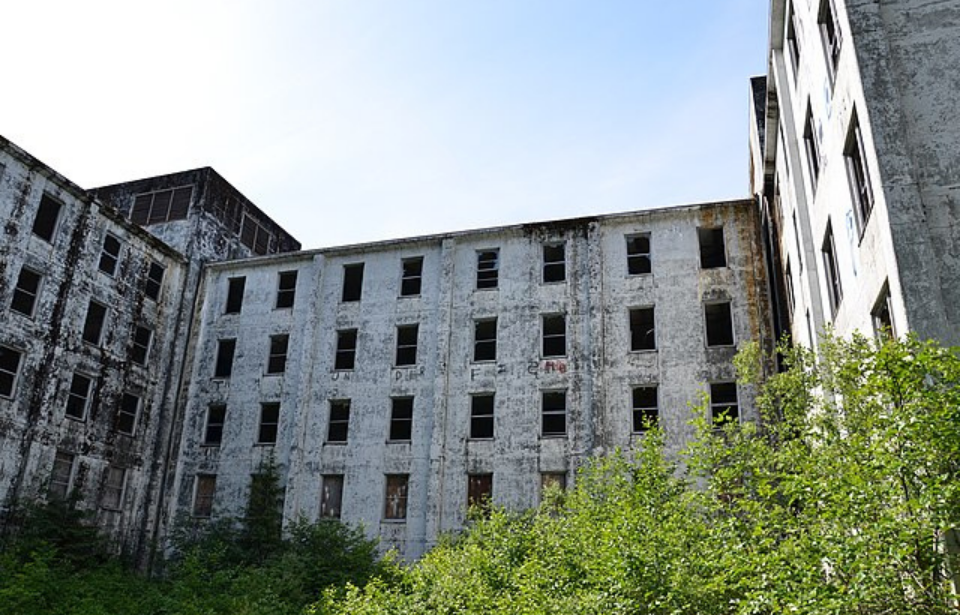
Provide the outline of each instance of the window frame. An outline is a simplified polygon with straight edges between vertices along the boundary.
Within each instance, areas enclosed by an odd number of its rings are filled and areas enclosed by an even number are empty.
[[[564,358],[568,356],[568,343],[567,319],[565,313],[541,314],[541,358],[548,359]],[[548,333],[548,322],[551,327],[558,322],[562,325],[562,332],[552,331]],[[554,344],[562,345],[562,352],[557,352],[557,349],[548,349],[548,345],[551,346]]]
[[[468,510],[475,508],[482,510],[488,510],[492,504],[493,499],[494,479],[494,472],[469,472],[467,475],[467,491],[466,506]]]
[[[421,295],[422,289],[422,281],[424,256],[402,258],[401,263],[400,297],[413,297]],[[408,272],[408,266],[412,269]]]
[[[79,372],[73,372],[72,375],[70,385],[66,390],[67,395],[64,413],[65,418],[81,422],[85,422],[90,412],[95,384],[95,377]],[[86,381],[85,393],[81,396],[74,388],[78,378]],[[79,403],[80,415],[71,412],[71,409],[76,407]]]
[[[66,500],[70,495],[74,488],[74,483],[76,475],[77,455],[68,451],[57,449],[55,453],[47,486],[47,493],[50,498],[54,500]],[[63,478],[63,464],[67,464],[65,480]]]
[[[345,481],[345,476],[342,474],[325,474],[321,475],[320,497],[320,505],[318,517],[322,519],[327,518],[338,519],[342,518],[343,496]],[[331,497],[331,486],[335,487],[336,497]],[[335,501],[336,505],[331,507],[331,501]]]
[[[475,290],[495,290],[499,288],[500,252],[500,248],[489,248],[476,251],[476,279]]]
[[[824,51],[826,64],[831,86],[835,83],[843,44],[843,38],[837,13],[833,0],[821,0],[818,10],[817,23]]]
[[[876,299],[871,310],[871,320],[874,331],[874,337],[877,339],[897,339],[897,331],[896,324],[893,317],[894,312],[892,298],[889,287],[889,282],[885,281],[882,286],[881,290]],[[885,311],[886,319],[882,316]]]
[[[728,267],[725,236],[723,225],[709,227],[698,227],[697,232],[700,261],[700,270],[722,269]],[[717,249],[716,244],[717,234],[719,234],[719,257],[720,264],[705,264],[711,254],[716,258],[716,252],[711,253],[710,248]]]
[[[283,375],[286,371],[289,349],[289,333],[280,333],[269,336],[268,349],[268,353],[265,372],[266,375]]]
[[[122,434],[131,436],[135,436],[141,413],[142,396],[123,391],[117,409],[114,426],[117,432]],[[128,406],[127,402],[131,399],[134,400],[132,411]],[[128,422],[130,427],[125,427]]]
[[[717,381],[709,383],[710,390],[709,396],[710,421],[715,427],[720,428],[724,425],[730,422],[740,423],[740,399],[738,387],[736,381]],[[733,403],[725,399],[717,402],[717,387],[729,387],[733,392]],[[723,413],[723,418],[718,416],[718,409],[730,408],[734,408],[734,414],[732,418]]]
[[[391,398],[391,408],[387,442],[390,443],[401,443],[412,442],[413,436],[413,426],[415,406],[415,398],[412,396],[397,396]]]
[[[409,498],[409,474],[385,474],[384,505],[382,521],[389,522],[405,522],[407,518]],[[391,495],[391,486],[396,496]],[[391,501],[391,497],[396,498]]]
[[[15,285],[13,291],[10,306],[10,310],[30,319],[34,318],[36,314],[36,310],[43,287],[44,277],[40,272],[24,264],[22,265]],[[36,281],[36,288],[32,291],[21,286],[25,273],[35,277]],[[29,301],[29,312],[25,312],[17,306],[19,297],[19,302]],[[27,300],[22,298],[27,296]]]
[[[162,289],[166,271],[166,267],[155,261],[150,261],[148,268],[147,276],[143,288],[144,296],[154,301],[158,301],[162,293]]]
[[[568,418],[567,389],[546,389],[541,391],[541,424],[540,437],[544,439],[549,438],[567,438],[569,431]],[[563,426],[562,430],[547,430],[548,417],[562,416],[563,422]],[[563,402],[559,407],[553,407],[552,403],[548,409],[548,397],[557,399]]]
[[[194,478],[193,499],[191,509],[191,516],[198,518],[208,518],[212,517],[215,501],[217,482],[217,475],[209,473],[197,473]]]
[[[625,235],[626,251],[627,277],[647,275],[652,275],[652,237],[650,232],[640,232]],[[633,250],[638,240],[646,240],[646,252],[639,249]],[[641,263],[646,263],[645,267]]]
[[[862,238],[871,215],[875,204],[875,196],[867,163],[866,150],[856,109],[852,112],[844,147],[844,158],[854,211],[860,237]]]
[[[330,444],[348,444],[349,440],[349,436],[350,418],[352,403],[350,399],[330,399],[328,402],[328,419],[327,432],[325,443]]]
[[[299,276],[299,270],[278,271],[277,286],[274,309],[293,309],[295,304],[296,294],[296,289]]]
[[[566,282],[566,242],[561,241],[543,243],[541,251],[541,284],[558,284]],[[548,250],[559,250],[559,259],[554,255],[548,258]],[[550,271],[559,273],[548,274]]]
[[[358,263],[350,263],[342,265],[342,276],[341,303],[353,303],[362,301],[365,264],[363,261]]]
[[[137,323],[134,327],[134,333],[131,341],[131,345],[129,355],[131,361],[141,366],[146,366],[149,361],[149,355],[153,345],[154,329]],[[141,333],[146,331],[146,344],[142,343]]]
[[[119,263],[122,246],[121,240],[114,234],[107,232],[104,236],[101,246],[100,257],[98,261],[98,270],[111,278],[115,276],[117,267]],[[116,243],[116,252],[114,253],[108,250],[108,243],[111,239]],[[109,264],[108,268],[105,268],[105,263]]]
[[[827,295],[831,310],[831,317],[835,319],[843,299],[843,291],[832,225],[832,221],[828,219],[821,248],[821,252],[824,269],[824,280],[827,286]]]
[[[260,402],[260,419],[258,425],[258,430],[256,444],[258,446],[276,446],[280,434],[279,430],[281,419],[281,404],[277,401]]]
[[[394,367],[413,367],[417,366],[419,337],[419,323],[413,323],[411,324],[397,325],[396,330],[396,343]],[[412,342],[404,337],[410,336],[410,331],[412,331]]]
[[[650,428],[659,425],[660,417],[659,386],[656,382],[631,386],[631,402],[632,434],[645,434]],[[639,398],[638,393],[652,391],[652,406],[649,399]]]
[[[473,363],[488,363],[497,361],[498,317],[474,318],[473,353]],[[481,338],[477,337],[480,332],[481,325],[488,325],[492,322],[492,336]],[[480,353],[479,348],[492,348],[490,357],[477,358],[479,354],[487,355],[487,351]]]
[[[237,338],[218,338],[217,343],[216,358],[214,364],[214,370],[213,379],[230,379],[232,376],[236,353],[237,345]],[[230,348],[228,353],[225,348]]]
[[[126,488],[127,476],[127,468],[111,464],[105,468],[104,472],[101,492],[100,505],[101,509],[118,512],[121,511]],[[115,484],[116,481],[111,480],[115,475],[116,470],[119,472],[119,485]],[[115,500],[111,497],[115,494]]]
[[[496,396],[495,392],[482,392],[470,394],[470,413],[469,440],[492,440],[496,437],[495,420]]]
[[[654,305],[632,307],[628,311],[628,320],[630,335],[630,352],[634,353],[649,352],[653,352],[658,350],[657,338],[656,311]],[[643,335],[643,339],[651,338],[653,343],[647,347],[642,344],[638,344],[638,333],[640,333],[635,327],[643,325],[639,317],[648,312],[650,315],[650,322],[651,328]]]
[[[224,430],[228,407],[226,403],[219,402],[208,404],[204,425],[203,438],[201,444],[204,447],[221,447],[223,440]]]
[[[705,347],[710,348],[726,348],[735,347],[737,342],[736,329],[734,316],[733,303],[731,300],[712,300],[703,302],[704,330]],[[711,319],[710,310],[717,306],[726,306],[726,314],[729,319],[729,341],[711,342]]]
[[[97,347],[101,346],[103,342],[105,324],[106,324],[110,310],[108,306],[98,301],[91,299],[88,304],[87,310],[81,335],[82,341],[86,344]]]
[[[804,150],[806,154],[808,174],[812,191],[815,195],[819,182],[820,176],[822,169],[822,156],[821,145],[819,141],[819,133],[813,115],[812,107],[808,99],[804,123],[803,142],[804,140]]]
[[[0,363],[0,382],[9,378],[10,385],[8,394],[0,390],[0,399],[13,399],[15,398],[20,378],[20,373],[23,367],[25,352],[21,350],[5,344],[0,344],[0,357],[7,352],[16,357],[16,365],[13,372]]]
[[[357,351],[359,344],[358,328],[338,329],[337,331],[336,346],[334,358],[334,371],[351,371],[355,369]],[[352,336],[352,346],[348,347],[344,345],[346,339]],[[343,357],[344,365],[341,365],[341,357]]]
[[[227,278],[227,292],[223,315],[236,314],[241,314],[243,306],[244,300],[246,280],[246,276],[233,276]]]
[[[50,245],[54,245],[62,220],[62,215],[65,205],[63,201],[44,191],[42,195],[35,214],[31,229],[32,234]],[[45,213],[50,214],[49,207],[56,207],[52,214],[52,223],[46,224],[47,215],[41,220],[41,213]],[[41,225],[41,229],[44,233],[38,232],[38,225]]]

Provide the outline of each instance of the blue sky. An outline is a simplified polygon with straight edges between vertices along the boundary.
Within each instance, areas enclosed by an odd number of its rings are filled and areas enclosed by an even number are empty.
[[[522,222],[747,196],[748,77],[765,72],[768,3],[764,0],[608,0],[297,0],[251,1],[169,0],[162,2],[32,0],[4,8],[0,39],[4,61],[4,96],[0,97],[0,132],[85,188],[199,166],[212,166],[310,248]]]

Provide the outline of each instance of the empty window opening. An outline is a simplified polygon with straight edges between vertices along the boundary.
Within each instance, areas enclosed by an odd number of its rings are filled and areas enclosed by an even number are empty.
[[[828,222],[822,246],[822,253],[828,291],[828,295],[831,309],[831,314],[835,317],[843,296],[832,228],[832,223]]]
[[[795,300],[793,278],[791,267],[791,265],[788,260],[785,270],[785,279],[786,303],[789,316],[792,320],[795,307]]]
[[[417,361],[418,327],[417,323],[412,325],[403,325],[397,327],[396,351],[395,366],[406,366],[415,365]]]
[[[48,490],[49,496],[54,499],[66,499],[72,490],[76,458],[74,454],[64,451],[58,450],[55,455],[49,481]]]
[[[66,416],[77,420],[85,420],[90,403],[92,379],[86,376],[79,374],[73,374],[71,384],[68,392],[65,413]]]
[[[22,359],[22,353],[6,346],[0,346],[0,397],[12,398],[16,389],[17,382]]]
[[[471,395],[470,439],[489,439],[494,437],[494,408],[495,396],[491,393]]]
[[[217,475],[199,474],[195,478],[195,484],[193,510],[193,516],[198,517],[210,517],[212,513],[216,488]]]
[[[101,341],[107,310],[106,306],[96,302],[92,301],[89,303],[82,334],[82,338],[84,342],[94,345],[99,345]]]
[[[297,271],[289,271],[285,272],[280,272],[278,276],[278,284],[275,308],[278,309],[292,308],[294,306],[298,273]]]
[[[344,400],[330,400],[329,405],[330,409],[328,429],[327,442],[334,443],[346,443],[348,440],[351,402],[348,398]]]
[[[134,362],[140,365],[146,365],[151,345],[153,331],[146,327],[138,325],[135,328],[130,353],[130,359]]]
[[[412,430],[414,399],[411,397],[391,398],[392,406],[389,433],[389,441],[407,441],[411,440]]]
[[[270,346],[267,364],[267,374],[281,374],[285,372],[286,367],[289,339],[289,334],[282,334],[278,335],[274,335],[270,337]]]
[[[542,394],[542,436],[562,436],[566,434],[566,391],[544,391]]]
[[[106,234],[103,241],[100,257],[98,265],[99,270],[111,276],[115,274],[121,248],[121,243],[118,238],[110,234]]]
[[[551,490],[565,491],[567,486],[567,476],[565,472],[542,472],[540,475],[540,494],[541,500],[546,493],[547,493]]]
[[[734,344],[734,338],[731,302],[706,303],[704,307],[706,330],[707,346],[730,346]]]
[[[831,0],[822,0],[820,7],[818,18],[818,24],[824,46],[828,71],[831,78],[835,77],[838,68],[840,53],[842,45],[842,38],[840,29],[836,17],[836,11]]]
[[[497,318],[490,319],[475,320],[474,351],[473,361],[492,361],[496,360],[497,337]]]
[[[857,221],[862,233],[873,207],[874,199],[869,173],[866,164],[866,153],[862,135],[856,113],[854,112],[846,140],[844,151],[845,160]]]
[[[350,370],[354,369],[357,344],[357,329],[337,330],[337,344],[335,358],[335,370]]]
[[[177,188],[138,194],[135,199],[130,216],[131,221],[140,225],[147,225],[161,223],[174,220],[185,219],[188,212],[193,189],[192,185]]]
[[[559,357],[566,356],[567,351],[566,346],[566,320],[565,315],[561,314],[555,315],[544,315],[542,318],[542,357]]]
[[[886,337],[893,338],[897,337],[892,316],[892,299],[890,293],[888,284],[885,283],[871,312],[875,337],[880,338]]]
[[[145,296],[153,300],[158,300],[161,293],[165,270],[163,266],[155,262],[151,262],[149,267],[147,279],[144,285],[144,292]]]
[[[629,313],[631,341],[631,351],[656,350],[655,310],[653,306],[647,307],[631,309]]]
[[[364,263],[357,263],[343,266],[343,277],[342,302],[353,302],[361,300],[363,283]]]
[[[261,403],[260,425],[259,426],[257,444],[275,444],[277,440],[280,412],[280,404],[275,402]]]
[[[105,470],[101,503],[102,508],[115,511],[121,510],[127,471],[126,468],[119,467],[111,465]]]
[[[710,402],[711,418],[715,426],[721,426],[727,423],[734,423],[739,421],[739,410],[737,392],[737,386],[735,382],[710,383]]]
[[[407,513],[408,489],[408,475],[404,474],[394,474],[390,475],[386,475],[386,485],[384,515],[384,519],[391,520],[402,520],[406,519]]]
[[[210,404],[208,408],[204,432],[203,445],[208,446],[219,446],[222,442],[227,406],[224,404]]]
[[[129,435],[134,434],[136,427],[140,408],[141,400],[139,396],[127,393],[123,393],[116,417],[115,427],[118,432]]]
[[[817,132],[811,108],[808,101],[808,105],[804,127],[804,140],[805,148],[812,186],[816,188],[818,181],[821,163],[821,158],[819,140],[819,136]]]
[[[652,270],[651,266],[650,243],[650,235],[647,233],[643,234],[626,236],[627,267],[629,275],[649,274]]]
[[[234,277],[228,279],[228,289],[225,310],[225,314],[230,314],[241,313],[243,302],[245,287],[245,277]]]
[[[11,305],[11,309],[24,315],[29,317],[33,317],[40,290],[42,275],[26,267],[22,267],[14,290]]]
[[[467,508],[476,508],[488,509],[492,498],[493,482],[493,473],[472,473],[468,475]]]
[[[423,257],[407,258],[402,261],[401,296],[415,296],[421,294]]]
[[[327,474],[322,476],[320,511],[320,518],[329,518],[340,519],[342,512],[342,501],[344,481],[344,476],[341,474]]]
[[[655,385],[647,385],[633,388],[632,393],[633,425],[633,433],[642,433],[657,425],[659,417],[658,400],[658,387]]]
[[[544,283],[553,283],[565,281],[566,274],[565,259],[565,244],[561,243],[555,244],[547,244],[543,246],[542,279]]]
[[[49,195],[44,194],[41,199],[32,229],[33,234],[42,239],[51,243],[57,227],[57,225],[62,204]]]
[[[726,267],[725,245],[723,227],[717,227],[715,228],[698,228],[698,237],[700,252],[701,269],[705,269]]]
[[[215,378],[231,378],[236,345],[236,339],[220,339],[218,343],[217,355],[214,374]]]
[[[499,262],[499,250],[487,250],[477,252],[477,264],[476,289],[496,289],[498,286]]]

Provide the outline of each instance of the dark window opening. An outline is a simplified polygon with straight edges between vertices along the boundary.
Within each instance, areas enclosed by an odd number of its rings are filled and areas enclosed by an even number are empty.
[[[890,293],[888,284],[886,282],[871,312],[875,336],[878,338],[886,337],[891,338],[896,338],[896,332],[893,321],[892,314],[892,299]]]
[[[343,277],[342,302],[352,302],[361,301],[364,269],[364,263],[357,263],[343,266]]]
[[[797,35],[796,17],[792,1],[787,22],[786,41],[786,45],[792,62],[794,74],[795,81],[799,72],[801,54],[801,49]]]
[[[795,299],[793,279],[791,267],[791,264],[788,262],[785,268],[785,273],[786,299],[788,314],[792,320],[795,307]]]
[[[547,244],[543,246],[543,254],[542,279],[544,283],[552,283],[565,281],[565,244],[560,243],[558,244]]]
[[[707,346],[728,346],[733,345],[734,341],[733,324],[731,307],[731,303],[727,302],[705,304],[704,309],[706,325]]]
[[[655,311],[654,307],[641,308],[631,309],[629,313],[631,341],[631,351],[656,350]]]
[[[835,78],[839,63],[839,59],[842,45],[842,37],[832,0],[822,0],[818,17],[818,24],[824,46],[826,56],[828,71],[831,78]]]
[[[285,334],[275,335],[270,337],[270,347],[267,365],[267,374],[281,374],[285,372],[286,366],[289,339],[289,335]]]
[[[227,406],[223,404],[212,404],[208,407],[207,418],[204,433],[203,445],[208,446],[219,446],[222,442]]]
[[[415,296],[421,294],[423,257],[417,257],[402,260],[401,296]]]
[[[650,234],[640,234],[626,237],[628,274],[632,275],[647,274],[651,273]]]
[[[542,357],[559,357],[566,356],[566,322],[565,315],[560,314],[558,315],[544,315],[542,318]]]
[[[104,238],[98,266],[99,270],[111,276],[115,274],[121,248],[121,244],[120,240],[111,234],[107,234]]]
[[[711,383],[710,388],[710,401],[711,417],[714,425],[721,426],[727,423],[734,423],[739,421],[739,411],[737,393],[737,385],[733,382],[727,382],[723,383]]]
[[[258,255],[264,255],[269,253],[269,248],[272,237],[272,233],[262,224],[253,218],[246,212],[244,212],[241,226],[240,235],[241,243]]]
[[[489,439],[494,437],[494,404],[495,398],[494,394],[478,394],[471,396],[471,405],[470,438],[475,439]]]
[[[408,475],[404,474],[400,475],[386,475],[386,488],[384,514],[384,518],[388,520],[402,520],[406,519],[407,513],[408,489]]]
[[[470,508],[476,507],[484,509],[488,508],[492,499],[493,477],[493,473],[481,473],[477,474],[468,474],[467,507]]]
[[[401,398],[392,398],[392,407],[390,423],[389,436],[389,441],[411,441],[412,429],[414,399],[411,397],[403,397]]]
[[[479,320],[475,320],[474,351],[473,361],[492,361],[496,360],[497,335],[497,318]]]
[[[822,253],[824,266],[826,274],[826,280],[832,316],[836,316],[837,311],[842,300],[842,288],[839,275],[839,270],[832,230],[832,224],[828,222],[822,246]]]
[[[804,140],[805,150],[810,171],[811,183],[814,189],[817,185],[820,171],[821,159],[819,140],[811,109],[808,105],[804,127]]]
[[[214,378],[230,378],[232,374],[232,370],[236,345],[236,339],[220,339],[218,343],[217,355],[214,374]]]
[[[67,452],[58,450],[55,455],[54,461],[49,481],[48,490],[49,496],[53,499],[57,499],[61,500],[66,499],[72,489],[75,461],[75,455]]]
[[[6,346],[0,346],[0,397],[12,398],[15,391],[22,359],[22,353]]]
[[[140,365],[146,365],[152,339],[152,330],[146,327],[137,325],[135,329],[130,352],[130,359],[134,362]]]
[[[140,397],[125,392],[122,397],[116,418],[115,427],[118,432],[130,435],[134,434],[141,401]]]
[[[477,264],[476,289],[496,289],[498,286],[499,262],[499,250],[485,250],[477,253]]]
[[[148,193],[143,193],[136,196],[130,216],[131,221],[140,225],[149,225],[187,218],[193,189],[192,185]]]
[[[156,262],[151,262],[149,268],[147,279],[144,286],[144,293],[146,297],[155,300],[159,298],[161,292],[165,268]]]
[[[126,477],[126,469],[111,465],[106,469],[104,477],[101,507],[105,509],[117,511],[121,509]]]
[[[337,331],[337,344],[335,358],[335,370],[350,370],[354,369],[357,344],[357,329],[347,329]]]
[[[193,516],[198,517],[211,517],[216,487],[216,475],[203,475],[199,474],[196,476],[193,512]]]
[[[32,229],[33,234],[46,241],[51,243],[56,229],[62,204],[49,195],[44,194],[41,199]]]
[[[101,341],[104,324],[107,312],[107,307],[91,300],[88,307],[82,334],[83,341],[93,345],[99,345]]]
[[[542,396],[542,436],[561,436],[566,434],[566,391],[543,391]]]
[[[11,309],[31,318],[34,314],[34,310],[38,299],[40,286],[42,278],[41,274],[31,270],[26,267],[22,267],[19,274],[16,286],[13,293]]]
[[[344,443],[348,441],[350,413],[351,404],[350,400],[332,400],[329,402],[330,408],[327,442],[338,443]]]
[[[78,374],[74,374],[72,378],[70,387],[68,393],[65,414],[68,417],[79,420],[85,420],[89,406],[92,382],[91,378]]]
[[[294,306],[298,273],[297,271],[289,271],[285,272],[280,272],[278,278],[278,285],[275,308],[278,309],[291,308]]]
[[[644,432],[658,424],[659,415],[658,404],[658,388],[654,385],[635,387],[632,392],[633,426],[633,433],[639,433]]]
[[[714,228],[698,228],[698,236],[700,252],[701,268],[705,269],[726,267],[726,263],[724,237],[723,227],[718,227]]]
[[[331,518],[340,519],[342,510],[342,501],[344,478],[343,474],[329,474],[322,476],[320,511],[320,518]]]
[[[852,117],[851,124],[847,137],[844,152],[845,161],[854,204],[854,211],[862,233],[873,207],[874,199],[869,173],[866,164],[866,153],[861,131],[855,112]]]
[[[397,334],[395,366],[406,366],[415,365],[417,361],[418,325],[405,325],[397,327]]]
[[[241,313],[243,302],[245,287],[245,277],[234,277],[228,279],[228,288],[225,312],[227,314]]]
[[[261,412],[257,444],[275,444],[277,440],[280,410],[280,403],[270,402],[261,404]]]

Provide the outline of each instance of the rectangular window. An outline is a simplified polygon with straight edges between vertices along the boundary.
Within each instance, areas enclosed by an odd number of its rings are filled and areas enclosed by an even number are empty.
[[[146,365],[151,346],[153,331],[146,327],[138,325],[135,327],[130,354],[130,359],[134,362],[140,365]]]
[[[42,275],[24,266],[21,268],[13,295],[11,309],[28,317],[33,317],[40,290]]]
[[[141,400],[139,396],[127,393],[123,393],[116,417],[115,423],[115,427],[118,432],[129,435],[133,435],[135,433]]]
[[[89,408],[91,395],[92,379],[86,376],[79,374],[73,374],[70,388],[68,392],[65,413],[67,417],[79,420],[85,420]]]
[[[186,219],[193,191],[193,186],[184,186],[178,188],[138,194],[135,199],[130,215],[131,222],[141,225],[147,225],[182,219]]]
[[[155,262],[151,262],[149,266],[148,275],[144,287],[144,292],[145,296],[155,301],[158,300],[161,293],[165,270],[163,266]]]
[[[557,314],[555,315],[546,315],[542,316],[542,357],[561,357],[566,356],[566,319],[564,314]]]
[[[344,476],[341,474],[327,474],[322,476],[320,511],[320,518],[329,518],[340,519],[342,511],[342,500],[344,481]]]
[[[835,78],[838,66],[842,42],[841,32],[836,17],[836,13],[832,0],[822,0],[820,6],[818,17],[818,23],[823,43],[826,56],[826,61],[830,78]]]
[[[494,407],[495,397],[493,393],[485,393],[483,394],[476,394],[471,396],[470,439],[489,439],[494,437]]]
[[[659,416],[658,403],[658,387],[655,385],[633,387],[632,394],[633,424],[633,433],[642,433],[657,425]]]
[[[278,283],[275,307],[277,309],[291,308],[294,306],[298,273],[297,271],[287,271],[278,273]]]
[[[735,382],[710,383],[710,402],[711,418],[715,426],[721,426],[727,423],[739,422],[739,411],[737,393],[737,386]]]
[[[789,316],[792,320],[795,307],[795,299],[793,279],[791,268],[791,265],[788,261],[785,270],[785,287],[787,308]]]
[[[269,402],[267,403],[261,403],[261,410],[257,444],[275,444],[277,440],[280,411],[280,404],[275,402]]]
[[[884,337],[893,338],[897,337],[892,317],[892,308],[890,291],[887,283],[885,283],[878,298],[875,303],[871,313],[875,336],[879,339]]]
[[[106,234],[103,241],[100,257],[98,265],[99,270],[110,276],[114,275],[118,261],[121,248],[121,243],[118,238],[110,234]]]
[[[203,445],[208,446],[219,446],[222,442],[225,419],[227,408],[226,404],[210,404],[208,408],[204,433]]]
[[[408,485],[408,475],[404,474],[388,474],[386,477],[386,491],[385,496],[384,519],[389,520],[405,520],[407,515]]]
[[[629,275],[649,274],[652,270],[651,266],[650,243],[650,236],[648,232],[644,234],[626,236],[627,267]]]
[[[58,449],[55,455],[50,477],[48,488],[49,496],[54,499],[66,499],[73,487],[73,483],[75,464],[75,455]]]
[[[337,343],[335,359],[335,370],[350,370],[354,369],[357,346],[357,329],[337,330]]]
[[[546,437],[553,436],[561,436],[565,435],[567,430],[566,423],[566,391],[542,391],[542,436]]]
[[[101,507],[108,510],[121,510],[122,505],[127,469],[111,465],[105,470],[101,503]]]
[[[651,307],[636,308],[629,311],[631,342],[631,351],[635,351],[656,350],[655,308]]]
[[[198,474],[195,478],[195,484],[193,508],[193,516],[198,517],[210,517],[212,513],[217,478],[216,475],[202,474]]]
[[[854,210],[862,233],[874,205],[874,198],[869,174],[866,164],[866,153],[861,131],[856,113],[854,111],[845,144],[844,153],[845,160],[854,206]]]
[[[822,253],[832,317],[836,315],[837,311],[842,300],[842,288],[840,280],[838,263],[835,249],[834,238],[832,231],[832,223],[828,222],[822,246]]]
[[[567,477],[565,472],[541,472],[540,477],[540,490],[541,500],[545,493],[552,489],[557,489],[561,491],[565,491],[567,486]]]
[[[106,318],[107,310],[106,306],[94,301],[90,301],[88,307],[82,334],[82,338],[84,342],[94,345],[99,345],[101,341],[104,323]]]
[[[412,397],[391,398],[392,406],[389,433],[389,441],[411,441],[412,430],[414,398]]]
[[[264,255],[268,253],[272,235],[265,225],[256,220],[250,215],[248,211],[244,211],[241,225],[240,236],[241,243],[252,250],[255,254]]]
[[[267,364],[267,374],[281,374],[285,372],[287,359],[289,336],[288,334],[274,335],[270,337],[270,346]]]
[[[543,245],[542,279],[543,283],[553,283],[565,281],[565,243],[556,243]]]
[[[797,33],[798,33],[797,22],[793,2],[791,2],[786,27],[786,46],[792,62],[794,77],[795,81],[799,72],[801,54],[801,49]]]
[[[415,365],[417,361],[418,325],[415,324],[411,325],[403,325],[397,327],[396,351],[395,366],[406,366]]]
[[[803,271],[803,261],[802,256],[803,252],[803,248],[800,237],[796,210],[793,211],[792,218],[792,223],[794,232],[794,236],[797,249],[797,258],[799,270],[798,274],[802,275]]]
[[[236,339],[222,339],[218,341],[217,357],[214,374],[214,378],[230,378],[232,374],[233,363],[236,346]]]
[[[421,294],[423,257],[415,257],[402,260],[401,296],[415,296]]]
[[[497,337],[497,318],[490,319],[475,320],[474,351],[473,361],[477,362],[484,361],[492,361],[496,360]]]
[[[714,228],[697,228],[700,252],[701,269],[721,268],[726,267],[725,245],[723,227],[718,227]]]
[[[228,279],[228,289],[224,314],[237,314],[241,313],[245,288],[245,276],[233,277]]]
[[[717,303],[708,303],[704,305],[707,347],[722,346],[732,346],[734,343],[734,338],[731,302],[719,302]]]
[[[819,143],[819,136],[817,132],[811,108],[808,103],[804,128],[804,142],[806,155],[809,168],[812,187],[815,189],[817,185],[819,176],[821,161],[821,157]]]
[[[330,409],[328,429],[327,442],[334,443],[346,443],[348,439],[351,401],[348,398],[344,400],[330,400],[329,405]]]
[[[343,272],[342,302],[353,302],[361,300],[363,283],[364,267],[364,263],[344,265]]]
[[[469,508],[477,507],[482,508],[488,508],[492,499],[493,477],[493,473],[468,473],[467,506]]]
[[[6,346],[0,346],[0,397],[12,398],[15,392],[22,360],[22,354],[21,352]]]
[[[61,203],[49,195],[44,194],[41,199],[32,229],[33,234],[47,242],[51,243],[56,230],[60,212],[62,207]]]
[[[477,251],[477,262],[476,289],[496,289],[498,286],[499,262],[499,249]]]

